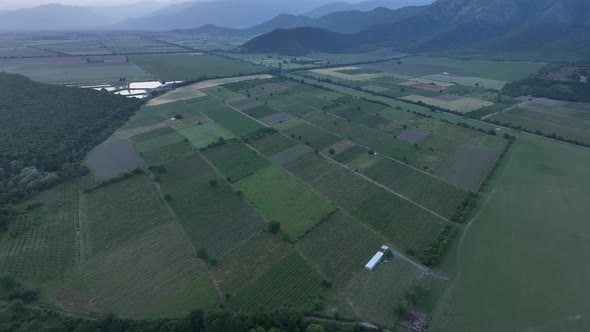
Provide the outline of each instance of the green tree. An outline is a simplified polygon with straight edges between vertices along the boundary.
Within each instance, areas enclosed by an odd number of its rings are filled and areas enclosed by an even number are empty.
[[[280,231],[281,226],[280,222],[276,221],[270,221],[268,227],[269,231],[274,234]]]
[[[213,179],[208,182],[211,187],[216,187],[218,185],[218,181],[214,179]]]
[[[199,247],[197,251],[197,256],[202,259],[206,259],[208,255],[208,251],[206,247]]]
[[[329,148],[329,153],[330,155],[334,155],[335,153],[335,149],[331,148],[330,150]]]
[[[209,263],[212,265],[216,265],[217,261],[218,260],[214,257],[210,257],[209,259]]]
[[[305,331],[308,332],[324,332],[326,331],[323,326],[322,326],[318,324],[310,324]]]
[[[398,319],[403,317],[408,311],[408,306],[402,303],[398,303],[400,304],[395,305],[393,309],[395,315]]]

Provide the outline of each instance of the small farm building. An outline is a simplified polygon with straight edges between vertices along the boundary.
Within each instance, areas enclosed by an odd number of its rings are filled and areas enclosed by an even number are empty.
[[[383,252],[378,251],[365,266],[366,269],[370,271],[372,271],[382,259],[384,254],[383,253]]]

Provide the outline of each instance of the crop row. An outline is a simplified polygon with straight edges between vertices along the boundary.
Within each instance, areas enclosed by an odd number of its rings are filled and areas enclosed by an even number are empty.
[[[270,163],[255,152],[242,143],[236,142],[228,142],[228,143],[211,148],[203,151],[203,155],[218,169],[226,176],[228,181],[235,182],[256,172]]]
[[[240,310],[253,310],[261,307],[269,309],[280,308],[302,308],[309,299],[318,296],[320,291],[322,279],[320,275],[302,258],[297,253],[292,253],[248,287],[231,299],[228,304],[229,308]]]
[[[198,154],[184,159],[175,161],[165,166],[167,171],[161,175],[161,187],[168,201],[186,232],[194,243],[198,246],[207,246],[210,254],[219,258],[250,239],[265,228],[266,222],[254,209],[249,206],[242,196],[232,190],[230,186],[214,172]]]
[[[300,249],[304,256],[308,257],[336,286],[344,286],[348,282],[355,272],[361,269],[364,265],[380,247],[383,244],[381,239],[369,229],[342,211],[338,211],[318,226],[297,243],[297,247]]]
[[[363,174],[375,181],[408,198],[427,208],[428,208],[445,217],[450,218],[467,195],[467,191],[461,189],[429,175],[421,172],[401,163],[388,159],[384,158],[363,171]]]

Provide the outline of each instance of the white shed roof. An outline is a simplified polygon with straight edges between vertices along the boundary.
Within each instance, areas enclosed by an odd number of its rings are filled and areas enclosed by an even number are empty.
[[[370,261],[366,264],[365,268],[371,270],[380,262],[383,256],[383,252],[377,252]]]

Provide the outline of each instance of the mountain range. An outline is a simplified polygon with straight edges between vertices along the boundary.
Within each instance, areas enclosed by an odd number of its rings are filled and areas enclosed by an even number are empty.
[[[231,32],[235,34],[249,35],[269,32],[276,28],[290,28],[306,26],[321,27],[340,32],[350,33],[366,27],[370,22],[370,18],[363,24],[355,23],[349,27],[347,23],[335,19],[335,23],[326,25],[314,20],[335,12],[370,11],[378,7],[389,8],[397,8],[411,4],[426,4],[434,0],[371,0],[352,4],[339,2],[330,4],[330,0],[252,0],[194,0],[181,2],[174,0],[172,4],[151,0],[124,5],[96,6],[83,7],[52,4],[10,11],[0,11],[0,30],[53,30],[76,29],[107,30],[111,29],[138,30],[158,30],[189,29],[205,26],[205,30],[213,30],[209,25],[239,29],[254,28],[248,31]],[[384,23],[391,22],[375,16],[375,23]],[[311,13],[312,17],[302,14],[306,12]],[[256,27],[269,20],[265,26]],[[358,22],[358,17],[349,17]],[[225,34],[232,30],[225,29]]]
[[[590,2],[586,0],[439,0],[434,3],[424,7],[415,14],[389,23],[373,25],[361,31],[348,36],[359,43],[352,48],[358,48],[360,44],[369,44],[392,47],[409,52],[454,52],[475,53],[504,51],[517,52],[566,52],[585,55],[590,54]],[[260,49],[272,51],[264,42],[286,38],[302,41],[314,36],[304,35],[310,31],[300,30],[289,31],[275,30],[266,35],[257,37],[245,44],[241,49],[254,52]],[[334,49],[340,49],[342,35],[334,35]],[[328,38],[322,46],[322,50],[331,49],[331,43]],[[301,53],[301,42],[294,45],[294,51]],[[284,53],[286,47],[280,47]],[[314,51],[314,47],[307,50]]]
[[[261,24],[245,29],[236,29],[216,26],[211,24],[195,29],[175,30],[174,33],[216,36],[254,36],[267,33],[277,29],[288,29],[306,27],[320,28],[334,32],[345,33],[356,33],[368,28],[376,24],[392,23],[415,15],[421,11],[424,7],[412,7],[414,6],[393,10],[382,8],[377,8],[369,12],[351,11],[338,12],[326,15],[319,18],[312,18],[301,15],[282,14]]]
[[[333,2],[316,8],[303,14],[305,16],[312,18],[318,18],[335,12],[352,11],[371,11],[377,8],[397,9],[409,6],[419,6],[431,4],[434,0],[370,0],[356,3],[340,2]]]

